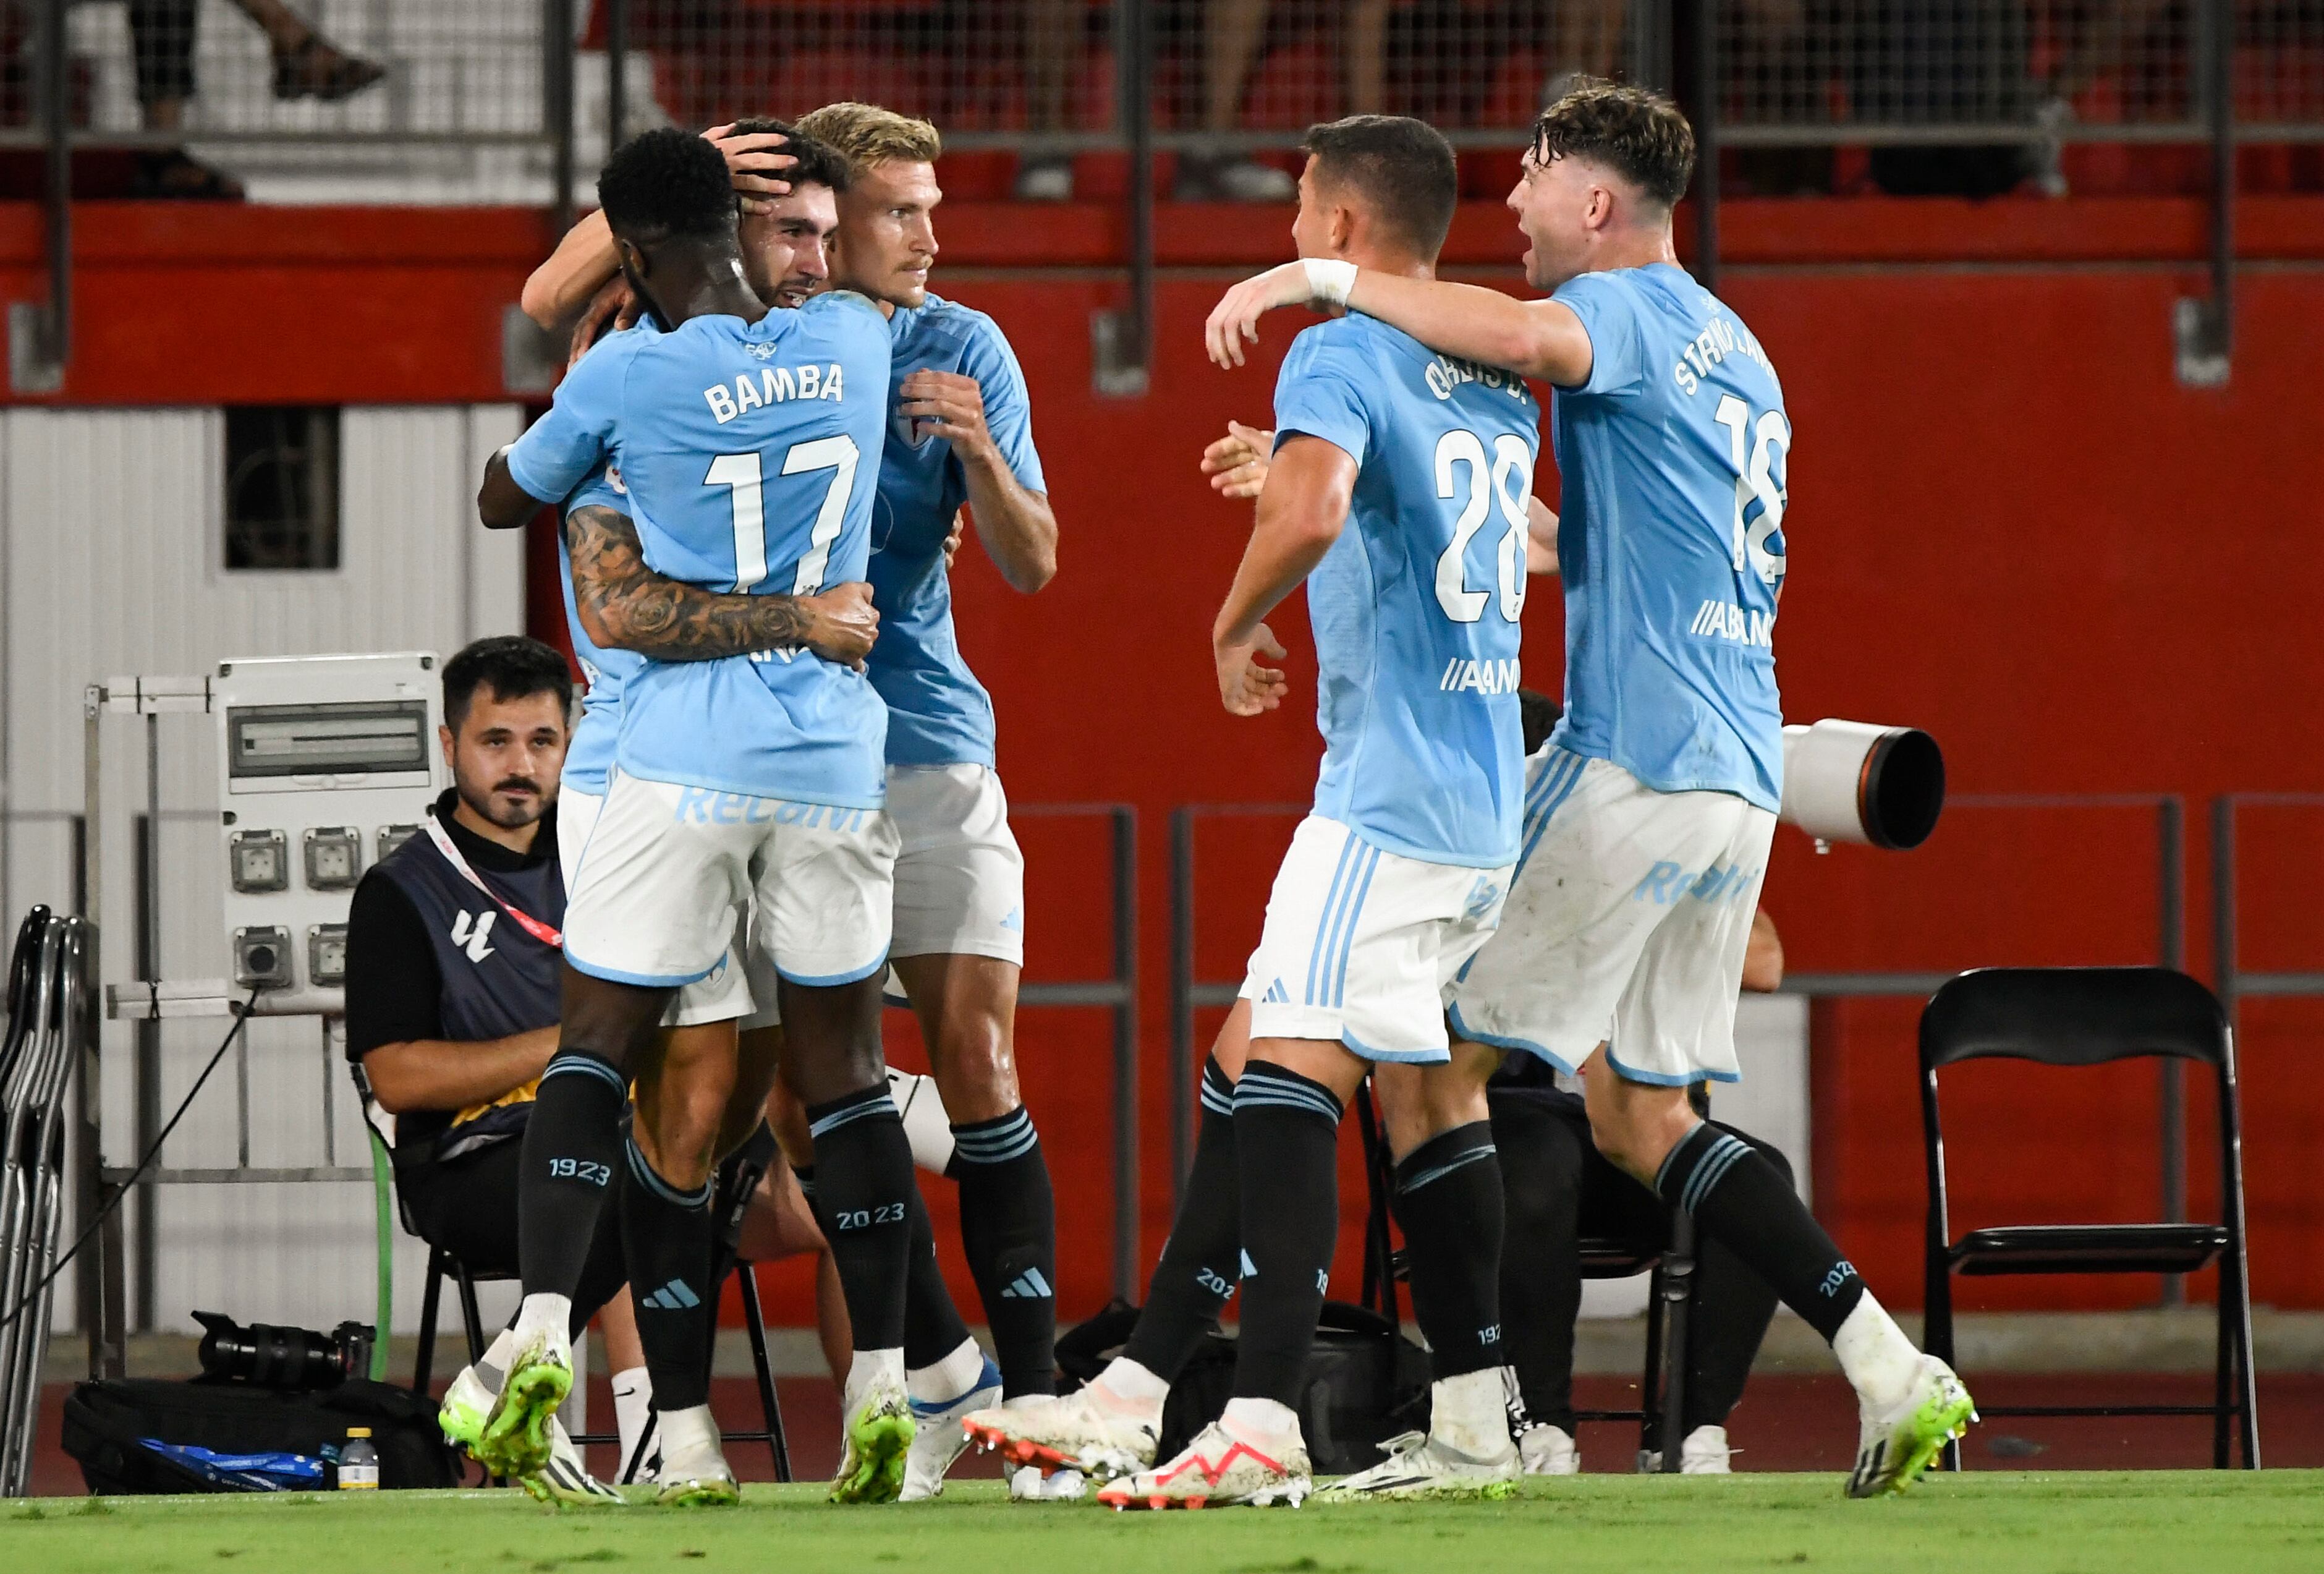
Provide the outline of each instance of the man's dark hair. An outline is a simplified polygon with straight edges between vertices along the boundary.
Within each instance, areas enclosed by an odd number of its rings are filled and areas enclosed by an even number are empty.
[[[673,237],[712,239],[733,236],[739,208],[724,157],[714,145],[696,134],[667,126],[644,132],[616,149],[600,174],[597,189],[600,205],[613,231],[636,244],[651,244]]]
[[[847,190],[850,168],[844,155],[825,143],[798,132],[791,124],[773,117],[755,116],[733,123],[733,131],[738,134],[779,134],[788,140],[780,151],[797,162],[778,177],[792,183],[821,183],[837,194]]]
[[[1687,190],[1695,162],[1695,140],[1689,122],[1670,98],[1647,89],[1586,78],[1542,111],[1534,125],[1532,149],[1536,163],[1545,166],[1556,158],[1576,157],[1600,163],[1631,183],[1649,200],[1668,210]]]
[[[526,636],[506,635],[480,638],[456,653],[445,665],[442,675],[445,722],[456,735],[461,730],[478,688],[488,688],[493,699],[503,703],[545,692],[556,694],[561,716],[570,714],[573,693],[572,679],[565,657],[547,643]]]
[[[1534,690],[1521,688],[1518,691],[1519,708],[1524,752],[1528,755],[1537,752],[1554,729],[1562,716],[1562,708],[1559,702]]]
[[[1382,221],[1423,259],[1433,260],[1443,245],[1459,199],[1458,164],[1452,147],[1441,133],[1421,121],[1407,117],[1363,114],[1310,127],[1300,146],[1316,160],[1316,179],[1344,185],[1359,192]]]

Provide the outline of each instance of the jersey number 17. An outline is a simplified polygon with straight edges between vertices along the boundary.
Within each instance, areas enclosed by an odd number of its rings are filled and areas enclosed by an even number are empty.
[[[780,473],[788,476],[828,469],[835,473],[816,514],[807,550],[798,560],[790,596],[811,596],[822,590],[832,548],[842,530],[861,453],[851,437],[842,434],[800,442],[787,450]],[[716,456],[706,475],[705,485],[730,488],[735,553],[734,594],[749,594],[768,578],[767,538],[761,454],[755,451]],[[790,660],[798,653],[795,647],[751,653],[751,661]]]

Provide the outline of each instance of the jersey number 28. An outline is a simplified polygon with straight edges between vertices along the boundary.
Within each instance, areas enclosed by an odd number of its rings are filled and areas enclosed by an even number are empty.
[[[799,558],[789,594],[796,597],[812,596],[823,588],[832,547],[842,531],[860,455],[853,440],[844,434],[800,442],[786,451],[780,474],[789,476],[825,469],[834,472],[813,525],[807,551]],[[761,454],[753,452],[716,456],[706,475],[705,485],[730,488],[735,551],[734,594],[749,594],[769,576]],[[793,652],[754,652],[752,660],[764,661],[779,655],[788,660]]]
[[[1496,504],[1508,528],[1496,551],[1500,616],[1510,624],[1519,621],[1525,597],[1527,512],[1535,458],[1520,437],[1506,433],[1497,437],[1489,461],[1480,437],[1467,430],[1452,430],[1442,436],[1434,456],[1438,495],[1448,500],[1457,496],[1456,467],[1466,467],[1466,499],[1455,521],[1452,539],[1435,564],[1434,594],[1446,616],[1456,624],[1480,620],[1493,592],[1466,587],[1466,551]]]

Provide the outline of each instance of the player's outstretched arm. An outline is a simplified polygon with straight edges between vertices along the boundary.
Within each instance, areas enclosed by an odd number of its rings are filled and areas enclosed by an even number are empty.
[[[1227,598],[1213,624],[1213,652],[1223,706],[1234,716],[1254,716],[1278,707],[1288,688],[1281,670],[1259,665],[1259,655],[1279,660],[1285,653],[1262,620],[1320,564],[1344,528],[1359,468],[1349,452],[1324,440],[1295,433],[1275,455],[1250,541]]]
[[[709,660],[800,645],[826,659],[860,669],[876,639],[878,618],[867,583],[849,582],[809,597],[719,594],[671,579],[647,566],[632,521],[613,509],[584,505],[565,522],[574,576],[576,610],[589,637],[603,646],[632,650],[660,661]]]
[[[1590,340],[1577,313],[1554,300],[1520,301],[1494,290],[1367,270],[1345,263],[1309,260],[1283,264],[1232,287],[1213,311],[1205,327],[1210,358],[1223,367],[1242,366],[1244,344],[1257,342],[1259,319],[1269,310],[1294,305],[1360,311],[1396,327],[1440,353],[1543,379],[1559,386],[1577,387],[1587,382],[1592,362]]]

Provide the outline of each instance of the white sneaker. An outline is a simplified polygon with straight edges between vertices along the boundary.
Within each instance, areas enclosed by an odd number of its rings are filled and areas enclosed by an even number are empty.
[[[723,1451],[721,1435],[706,1405],[693,1410],[665,1413],[660,1419],[661,1460],[654,1477],[659,1505],[678,1507],[727,1506],[740,1503],[739,1486]]]
[[[1074,195],[1074,171],[1071,158],[1029,159],[1020,165],[1014,185],[1014,195],[1019,200],[1060,202],[1070,200]]]
[[[1706,1425],[1691,1431],[1683,1441],[1679,1473],[1684,1475],[1730,1475],[1730,1450],[1723,1427]],[[1663,1451],[1641,1449],[1637,1456],[1637,1471],[1642,1474],[1658,1474],[1663,1469]]]
[[[1528,1427],[1517,1440],[1523,1474],[1529,1476],[1573,1476],[1581,1471],[1577,1440],[1562,1429],[1545,1423]]]
[[[1242,158],[1222,165],[1214,170],[1211,176],[1216,190],[1225,199],[1240,202],[1288,202],[1297,199],[1297,182],[1284,170]]]
[[[570,1390],[573,1375],[569,1338],[562,1323],[536,1329],[521,1344],[471,1452],[493,1474],[519,1479],[540,1471],[550,1459],[554,1416]]]
[[[550,1453],[548,1462],[538,1471],[519,1478],[519,1485],[538,1502],[572,1507],[627,1507],[627,1500],[615,1487],[597,1480],[587,1471],[584,1460],[559,1421],[550,1419]]]
[[[1901,1402],[1884,1409],[1862,1408],[1859,1451],[1846,1489],[1849,1496],[1862,1498],[1906,1488],[1923,1474],[1946,1443],[1965,1434],[1968,1425],[1978,1419],[1971,1396],[1948,1365],[1938,1358],[1923,1354],[1911,1389]]]
[[[1206,1427],[1180,1455],[1167,1464],[1112,1481],[1099,1490],[1098,1502],[1113,1509],[1200,1509],[1211,1505],[1298,1506],[1312,1491],[1311,1468],[1304,1442],[1296,1434],[1265,1451],[1230,1434],[1219,1422]]]
[[[1390,1439],[1382,1446],[1388,1457],[1374,1467],[1331,1484],[1318,1492],[1318,1500],[1331,1502],[1500,1499],[1512,1495],[1522,1471],[1518,1450],[1506,1440],[1499,1456],[1487,1458],[1470,1455],[1425,1433],[1415,1430]]]
[[[1069,1394],[1036,1403],[985,1409],[966,1416],[962,1423],[966,1438],[983,1449],[998,1449],[1011,1465],[1037,1465],[1054,1469],[1070,1469],[1104,1481],[1151,1468],[1158,1447],[1158,1413],[1145,1407],[1125,1405],[1093,1384]]]
[[[876,1375],[867,1381],[847,1406],[842,1459],[829,1495],[834,1503],[882,1503],[895,1500],[900,1492],[916,1430],[907,1393],[899,1376]]]
[[[961,1423],[970,1413],[999,1403],[1002,1391],[998,1366],[987,1356],[979,1377],[970,1390],[946,1404],[931,1404],[914,1398],[908,1403],[916,1430],[908,1449],[899,1501],[911,1502],[931,1500],[942,1493],[945,1474],[968,1446],[969,1439]]]
[[[1009,1476],[1009,1495],[1011,1502],[1042,1502],[1077,1501],[1087,1495],[1089,1483],[1081,1471],[1063,1468],[1045,1475],[1039,1466],[1027,1465],[1016,1468]]]

